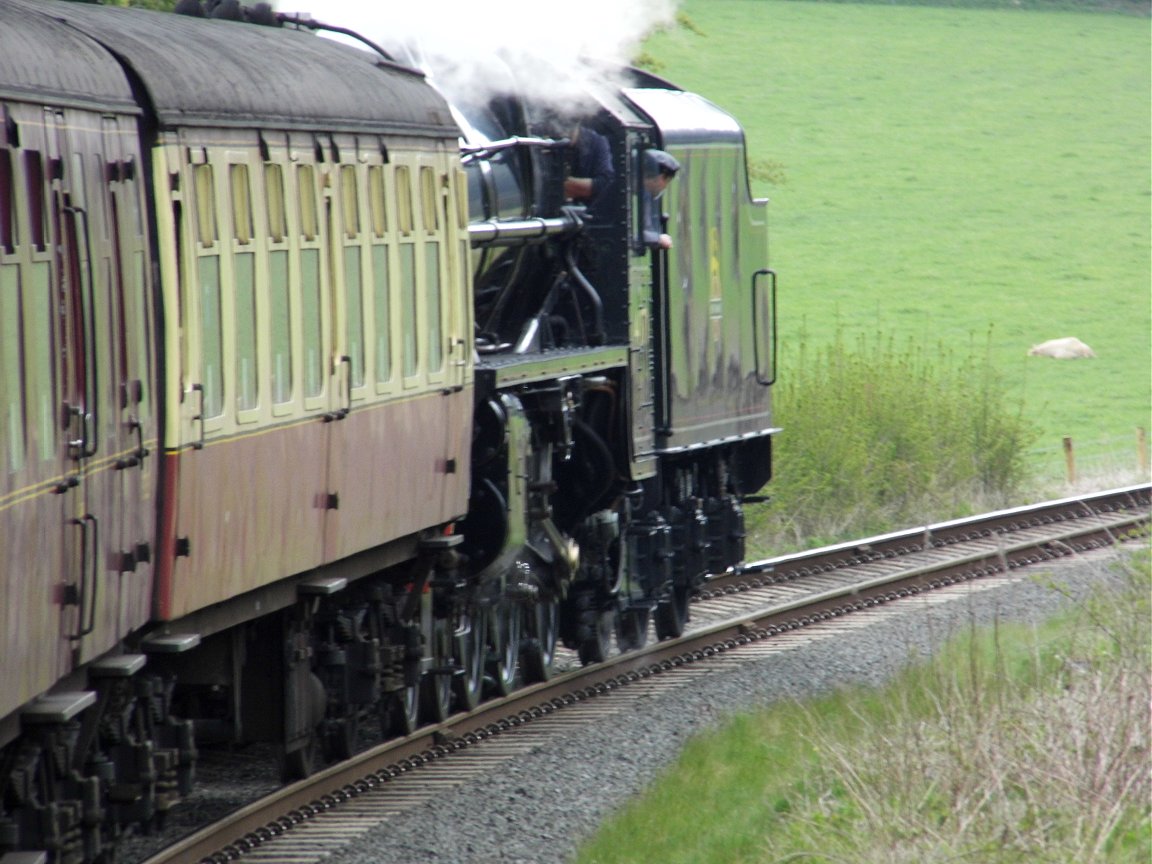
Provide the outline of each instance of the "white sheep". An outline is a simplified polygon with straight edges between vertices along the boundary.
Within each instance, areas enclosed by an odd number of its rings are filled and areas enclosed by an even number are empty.
[[[1029,356],[1043,356],[1058,359],[1096,358],[1096,354],[1089,346],[1073,336],[1049,340],[1034,346],[1028,352]]]

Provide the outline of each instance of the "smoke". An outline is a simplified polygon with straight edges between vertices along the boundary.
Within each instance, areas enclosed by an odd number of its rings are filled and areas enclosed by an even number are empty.
[[[447,98],[473,104],[509,90],[561,107],[582,101],[587,83],[604,82],[613,70],[630,61],[640,41],[655,29],[673,21],[678,0],[585,0],[569,4],[554,4],[537,0],[491,0],[482,3],[459,0],[394,0],[387,2],[356,0],[276,0],[277,12],[309,12],[317,21],[354,30],[393,53],[398,61],[422,69]]]

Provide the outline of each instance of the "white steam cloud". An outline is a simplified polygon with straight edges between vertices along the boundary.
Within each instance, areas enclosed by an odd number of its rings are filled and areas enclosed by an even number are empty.
[[[276,11],[310,13],[316,21],[351,29],[394,53],[397,60],[421,68],[449,99],[478,101],[509,89],[559,105],[581,100],[585,83],[604,80],[611,70],[629,62],[641,40],[655,29],[673,22],[678,0],[585,0],[572,4],[554,4],[537,0],[398,0],[387,2],[354,0],[276,0]]]

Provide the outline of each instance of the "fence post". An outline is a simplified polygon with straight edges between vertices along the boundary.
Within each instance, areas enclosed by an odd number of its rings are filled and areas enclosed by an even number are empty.
[[[1149,472],[1149,462],[1147,444],[1147,436],[1145,427],[1137,427],[1137,440],[1138,462],[1140,472],[1142,477],[1146,477]]]
[[[1067,436],[1063,438],[1063,446],[1065,457],[1067,482],[1073,486],[1076,482],[1076,476],[1075,461],[1073,447],[1073,441],[1071,437]]]

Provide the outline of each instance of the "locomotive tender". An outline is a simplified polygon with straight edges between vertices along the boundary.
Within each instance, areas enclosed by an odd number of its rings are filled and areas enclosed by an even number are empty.
[[[573,647],[586,664],[657,637],[679,636],[705,574],[739,566],[744,554],[741,504],[770,479],[776,276],[768,268],[765,202],[749,198],[742,129],[714,104],[636,69],[591,90],[578,112],[504,93],[475,105],[447,99],[420,72],[390,58],[316,37],[317,23],[264,13],[264,25],[44,0],[0,0],[0,800],[0,851],[44,850],[58,863],[113,857],[118,838],[159,818],[191,788],[198,744],[273,741],[288,779],[349,753],[365,721],[398,735],[550,673],[557,644]],[[605,136],[615,174],[591,213],[561,192],[577,125]],[[655,147],[674,155],[682,169],[661,200],[644,193],[645,152]],[[642,242],[649,207],[661,208],[675,246],[656,250]]]

